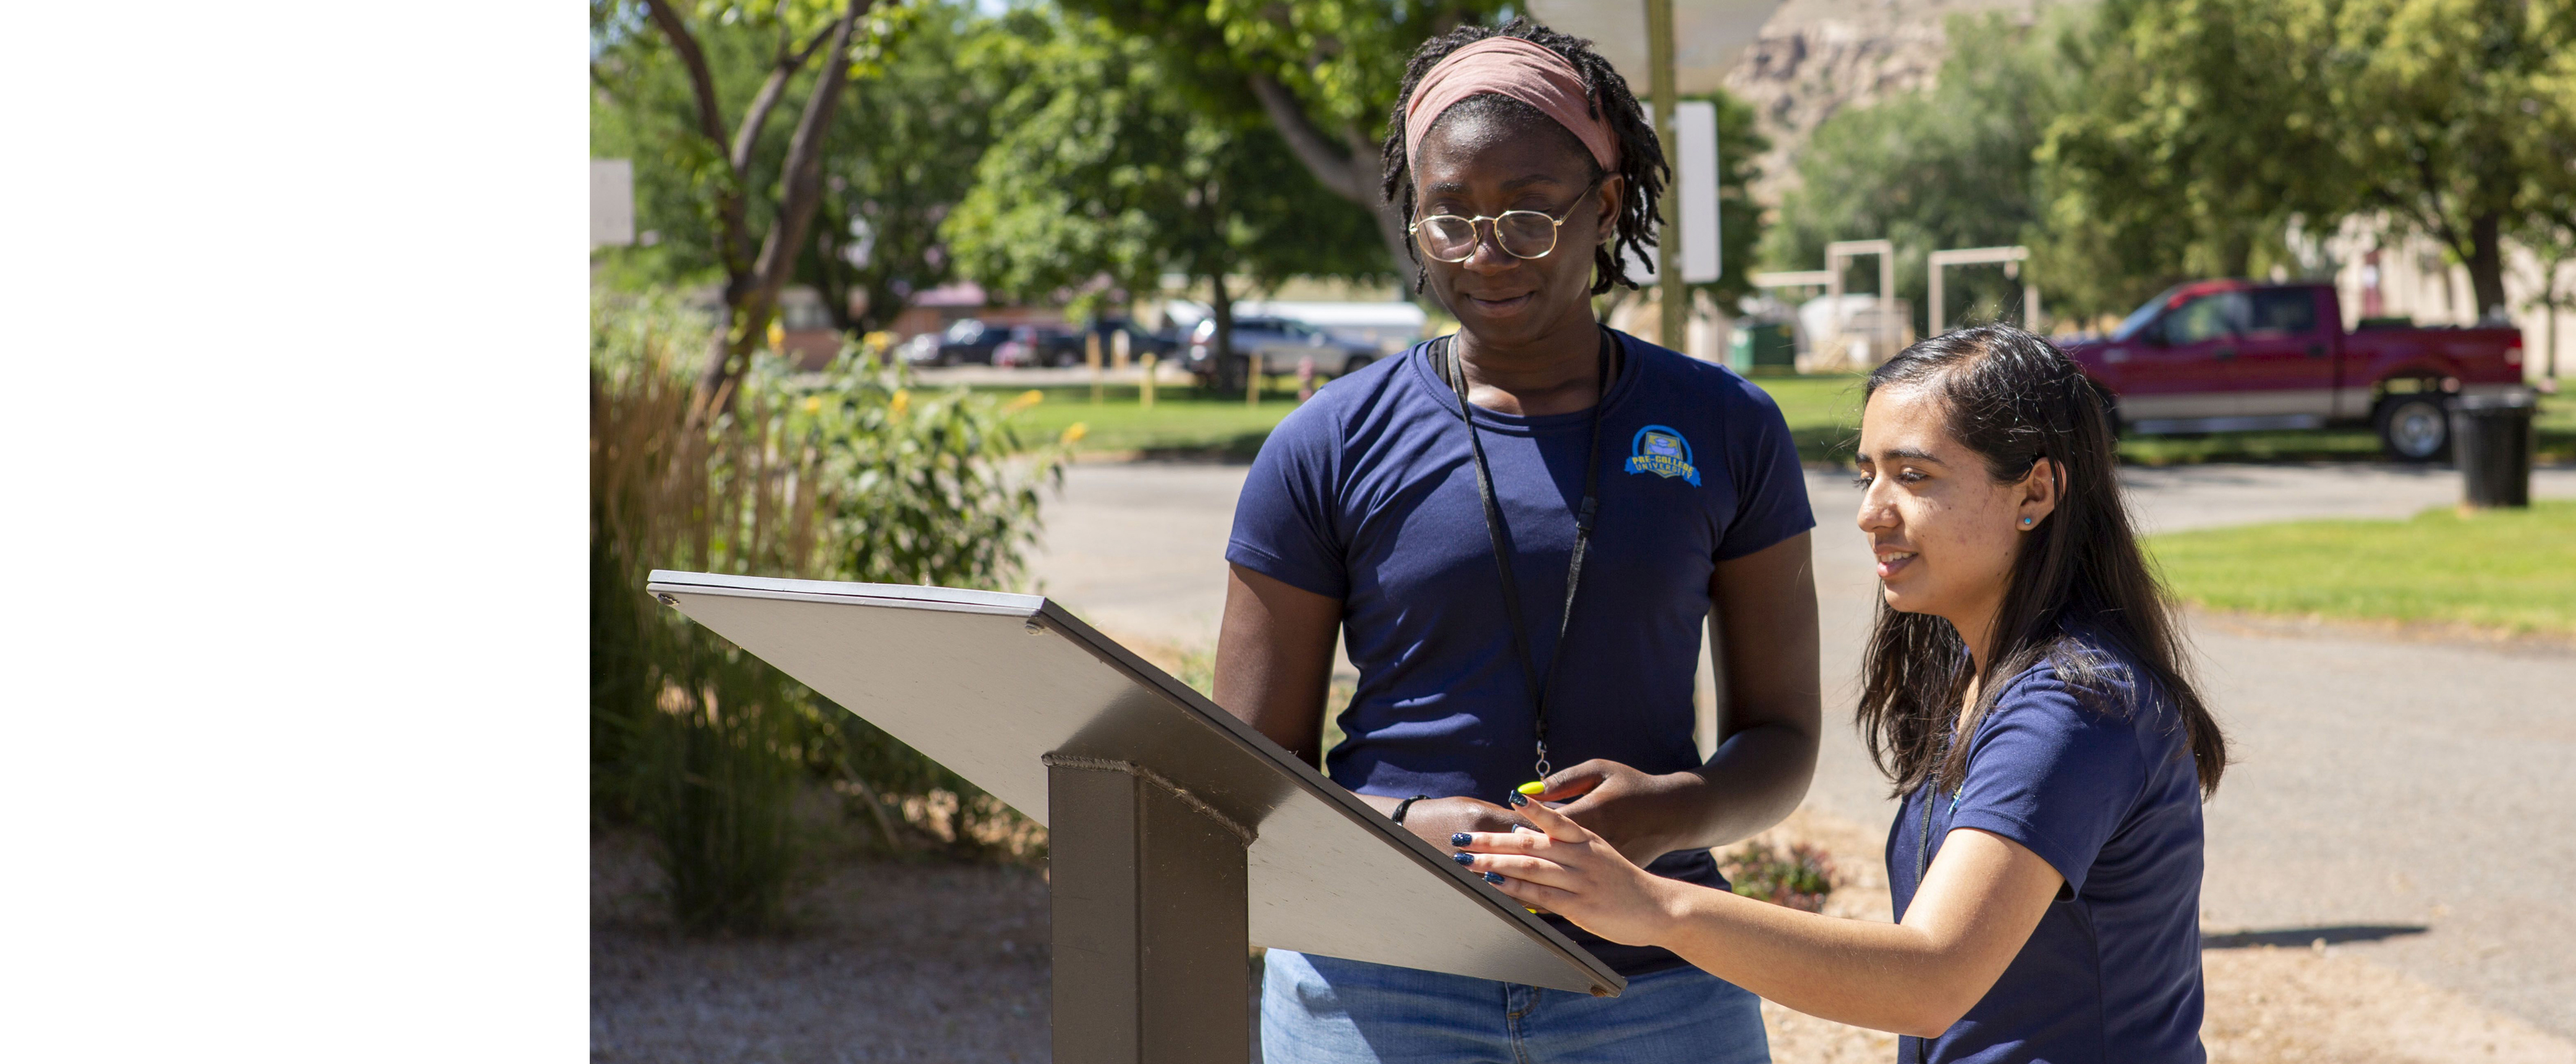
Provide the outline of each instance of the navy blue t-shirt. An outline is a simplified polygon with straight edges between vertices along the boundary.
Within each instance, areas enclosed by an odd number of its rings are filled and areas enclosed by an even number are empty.
[[[1951,829],[1978,828],[2017,842],[2056,868],[2066,883],[2018,954],[1985,997],[1932,1045],[1928,1060],[1942,1062],[2073,1061],[2204,1062],[2199,1036],[2203,1014],[2198,896],[2204,862],[2201,802],[2194,759],[2175,710],[2124,656],[2096,638],[2080,642],[2105,663],[2106,682],[2089,693],[2072,688],[2045,662],[2010,680],[1973,735],[1963,786],[1953,795],[1920,787],[1902,803],[1886,852],[1896,919],[1902,920],[1928,864]],[[1926,795],[1931,800],[1931,852],[1921,854]],[[1919,1039],[1900,1038],[1900,1061],[1916,1061]]]
[[[1514,652],[1467,434],[1453,390],[1434,373],[1427,344],[1333,382],[1282,422],[1261,448],[1238,502],[1227,560],[1342,604],[1346,653],[1360,675],[1353,699],[1337,720],[1347,738],[1326,755],[1327,774],[1354,792],[1390,796],[1472,796],[1499,802],[1533,774],[1534,700]],[[1693,737],[1693,688],[1715,564],[1761,550],[1813,526],[1803,479],[1784,420],[1769,397],[1730,371],[1618,333],[1625,357],[1602,406],[1597,513],[1564,652],[1556,657],[1549,724],[1551,761],[1558,769],[1601,757],[1656,775],[1699,765]],[[1504,519],[1535,665],[1544,673],[1556,645],[1592,411],[1521,418],[1474,409]],[[1626,975],[1680,964],[1667,950],[1613,945],[1560,921],[1557,926]],[[1660,874],[1724,889],[1706,850],[1676,851],[1649,866]]]

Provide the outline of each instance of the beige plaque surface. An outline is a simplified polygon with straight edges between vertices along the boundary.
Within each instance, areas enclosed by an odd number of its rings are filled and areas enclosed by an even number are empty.
[[[1248,851],[1249,932],[1252,944],[1550,988],[1615,995],[1626,980],[1483,881],[1182,684],[1041,597],[926,587],[785,580],[655,571],[648,589],[670,605],[939,762],[1041,823],[1048,820],[1045,755],[1128,762],[1157,774],[1255,835]]]

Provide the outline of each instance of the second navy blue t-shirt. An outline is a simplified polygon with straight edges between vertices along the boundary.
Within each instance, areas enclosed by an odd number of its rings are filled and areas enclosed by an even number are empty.
[[[1941,1062],[2120,1061],[2196,1064],[2206,1059],[2199,1037],[2203,1007],[2198,899],[2203,867],[2201,799],[2196,766],[2176,710],[2115,646],[2101,638],[2078,636],[2076,651],[2102,663],[2099,683],[2079,690],[2045,661],[2009,681],[1971,735],[1964,785],[1954,794],[1918,787],[1902,804],[1886,852],[1895,917],[1901,921],[1948,833],[1958,828],[1980,829],[2021,844],[2061,873],[2065,885],[1999,980],[1959,1022],[1925,1048],[1913,1037],[1900,1038],[1900,1059]],[[1932,830],[1922,830],[1928,801]]]
[[[1434,373],[1428,343],[1334,382],[1282,421],[1260,450],[1237,506],[1227,560],[1343,604],[1344,647],[1360,678],[1339,724],[1347,738],[1326,755],[1327,774],[1356,793],[1392,796],[1471,796],[1498,802],[1533,775],[1534,701],[1515,655],[1467,436],[1452,389]],[[1697,767],[1692,690],[1716,564],[1767,548],[1814,525],[1786,422],[1769,396],[1728,370],[1615,332],[1624,354],[1619,375],[1602,401],[1597,515],[1570,627],[1551,690],[1550,755],[1557,769],[1600,757],[1655,775]],[[1536,664],[1543,672],[1555,650],[1592,411],[1518,418],[1478,408],[1472,411],[1491,466]],[[1556,925],[1626,975],[1680,964],[1667,950],[1613,945],[1558,920]],[[1709,853],[1687,849],[1649,865],[1660,874],[1725,889]]]

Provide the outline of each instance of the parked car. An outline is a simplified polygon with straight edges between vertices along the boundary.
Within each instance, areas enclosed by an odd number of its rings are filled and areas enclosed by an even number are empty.
[[[966,318],[953,323],[943,335],[937,349],[936,364],[946,366],[972,363],[991,364],[994,360],[995,350],[1009,338],[1008,330],[987,324],[979,319]]]
[[[896,347],[896,355],[902,362],[913,365],[930,365],[939,363],[940,349],[944,336],[940,333],[923,333],[912,336]]]
[[[1032,325],[1013,326],[1008,332],[1008,338],[995,348],[992,360],[996,366],[1016,367],[1069,364],[1058,360],[1069,342],[1078,347],[1077,335],[1062,326]]]
[[[1230,341],[1239,365],[1232,367],[1214,366],[1215,322],[1213,317],[1202,319],[1191,333],[1184,365],[1205,384],[1218,385],[1238,381],[1241,361],[1257,356],[1262,374],[1294,373],[1301,360],[1312,357],[1317,373],[1340,377],[1370,364],[1382,353],[1373,345],[1338,338],[1305,323],[1283,318],[1239,317],[1233,320]]]
[[[2336,290],[2328,284],[2263,284],[2234,279],[2182,284],[2146,302],[2106,338],[2068,343],[2067,351],[2112,397],[2121,429],[2142,434],[2309,428],[2335,424],[2371,424],[2391,456],[2408,461],[2432,461],[2447,454],[2451,436],[2444,401],[2450,395],[2502,394],[2523,388],[2523,339],[2511,326],[2421,327],[2375,320],[2345,332]]]
[[[1057,366],[1077,366],[1085,364],[1087,356],[1087,337],[1098,335],[1103,366],[1112,362],[1116,334],[1125,333],[1128,338],[1128,355],[1131,362],[1151,353],[1161,359],[1169,359],[1180,344],[1175,336],[1147,331],[1125,317],[1104,317],[1096,319],[1083,329],[1065,332],[1051,339],[1043,364]]]

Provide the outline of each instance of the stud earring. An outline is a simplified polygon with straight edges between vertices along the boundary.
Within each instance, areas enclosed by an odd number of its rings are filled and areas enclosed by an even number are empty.
[[[2030,517],[2025,517],[2021,519],[2021,524],[2025,527],[2032,526],[2034,519]]]

